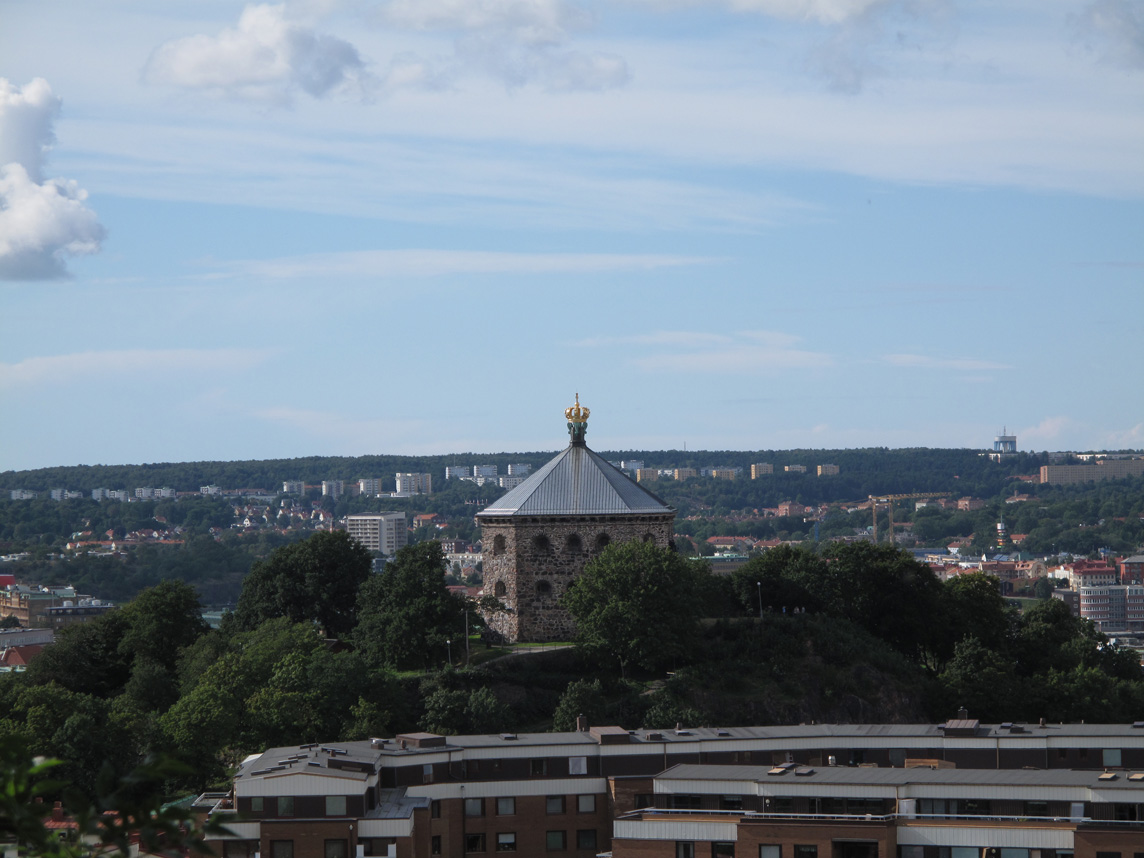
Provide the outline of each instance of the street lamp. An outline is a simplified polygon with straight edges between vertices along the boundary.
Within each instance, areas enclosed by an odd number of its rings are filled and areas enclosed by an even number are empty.
[[[763,617],[763,606],[761,590],[761,581],[757,582],[759,605],[759,611],[760,621]]]
[[[448,654],[448,661],[450,665],[452,664],[451,653],[451,639],[447,639],[446,644],[447,642]]]

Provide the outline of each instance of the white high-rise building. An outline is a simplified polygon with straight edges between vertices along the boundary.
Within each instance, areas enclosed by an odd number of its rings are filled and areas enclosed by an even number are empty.
[[[470,466],[447,466],[445,469],[445,480],[470,478],[472,476]]]
[[[340,480],[324,480],[322,483],[322,492],[323,496],[331,497],[336,500],[344,494],[344,481]]]
[[[396,473],[396,494],[432,494],[431,473]]]
[[[346,516],[347,533],[369,550],[391,556],[407,544],[408,536],[405,512],[389,512],[351,515]]]
[[[298,481],[283,481],[282,494],[305,494],[305,482],[300,480]]]
[[[379,496],[382,492],[382,479],[366,478],[358,480],[358,490],[360,495],[371,496]]]
[[[531,464],[518,463],[520,464],[511,464],[507,466],[507,474],[510,476],[528,476],[531,471]]]
[[[489,465],[477,465],[473,466],[473,477],[494,477],[498,476],[498,469],[496,465]]]

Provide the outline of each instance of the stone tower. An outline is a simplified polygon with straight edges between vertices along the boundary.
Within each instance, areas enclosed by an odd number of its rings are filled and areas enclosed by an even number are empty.
[[[575,405],[565,410],[570,440],[569,446],[518,486],[476,515],[481,529],[485,595],[494,595],[511,610],[486,616],[489,628],[509,643],[569,640],[574,632],[574,622],[558,601],[588,561],[612,542],[647,541],[665,547],[672,546],[675,510],[588,448],[585,439],[589,409],[580,405],[577,396]]]

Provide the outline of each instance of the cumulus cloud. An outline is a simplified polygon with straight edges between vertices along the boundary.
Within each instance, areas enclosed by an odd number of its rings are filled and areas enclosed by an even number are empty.
[[[225,29],[216,36],[199,34],[167,42],[155,50],[144,68],[143,77],[149,82],[214,92],[236,99],[282,104],[289,103],[298,90],[318,99],[339,91],[366,95],[373,82],[356,48],[350,43],[287,17],[285,5],[259,4],[245,6],[236,27]]]
[[[613,53],[572,49],[568,45],[574,34],[591,28],[593,18],[581,8],[564,0],[391,0],[378,6],[376,20],[386,27],[451,35],[454,41],[451,55],[437,59],[409,56],[399,59],[386,77],[386,84],[392,88],[403,85],[439,86],[471,73],[483,74],[513,88],[534,84],[551,91],[600,91],[624,85],[630,78],[630,70],[624,58]]]
[[[1130,70],[1144,70],[1144,11],[1139,3],[1128,0],[1096,0],[1086,7],[1073,23],[1080,39],[1101,61],[1113,66]]]
[[[97,253],[106,234],[95,213],[85,205],[87,194],[73,181],[65,179],[43,179],[44,163],[54,138],[52,127],[61,103],[45,80],[37,78],[21,89],[0,77],[0,279],[27,280],[59,278],[67,275],[65,260],[68,255]]]

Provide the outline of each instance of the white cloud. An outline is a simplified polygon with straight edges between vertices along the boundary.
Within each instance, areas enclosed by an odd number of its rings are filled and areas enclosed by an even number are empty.
[[[271,279],[286,279],[316,277],[367,277],[371,278],[402,277],[429,277],[456,274],[495,274],[584,273],[642,270],[708,263],[711,259],[681,256],[570,253],[533,254],[504,252],[410,249],[317,254],[262,260],[245,260],[226,263],[224,272]]]
[[[1069,432],[1076,428],[1075,421],[1066,416],[1045,417],[1040,423],[1032,427],[1022,428],[1017,434],[1019,439],[1023,442],[1056,441]],[[1035,444],[1025,444],[1030,449],[1034,449]]]
[[[1129,428],[1107,431],[1102,439],[1102,448],[1110,450],[1129,449],[1144,449],[1144,422],[1140,422]]]
[[[1127,0],[1096,0],[1087,6],[1074,22],[1078,35],[1086,46],[1103,62],[1116,67],[1132,70],[1144,70],[1144,13],[1140,3]]]
[[[117,384],[126,380],[117,376],[136,378],[141,371],[148,373],[205,372],[222,372],[241,369],[267,360],[271,355],[269,350],[233,348],[214,349],[144,349],[93,351],[53,356],[28,358],[16,363],[0,363],[0,389],[34,386],[65,385],[96,379]]]
[[[318,99],[335,92],[366,93],[372,81],[356,48],[348,42],[287,18],[285,5],[262,4],[245,6],[236,27],[223,29],[217,36],[199,34],[168,42],[156,49],[144,68],[144,79],[149,82],[217,92],[238,99],[287,105],[298,89]]]
[[[584,28],[590,20],[582,9],[562,0],[391,0],[379,6],[378,17],[384,24],[418,30],[474,31],[479,30],[499,30],[511,32],[521,41],[533,44],[562,42],[569,30]]]
[[[739,12],[761,13],[773,17],[794,20],[809,20],[829,24],[836,24],[853,18],[876,6],[885,4],[885,0],[721,0],[720,4]]]
[[[934,369],[948,369],[968,371],[987,370],[1002,370],[1013,369],[1010,365],[970,358],[937,358],[923,355],[909,354],[889,354],[882,357],[883,361],[895,366]]]
[[[106,233],[95,213],[84,205],[87,195],[73,180],[43,178],[44,161],[54,138],[52,127],[60,108],[60,99],[53,95],[47,82],[39,77],[20,89],[0,77],[0,279],[21,280],[52,279],[66,276],[65,256],[97,253]]]
[[[769,331],[743,331],[728,335],[697,331],[661,331],[642,335],[584,340],[576,344],[583,347],[597,347],[603,345],[626,345],[668,347],[672,350],[634,357],[631,362],[647,371],[714,373],[763,374],[783,369],[828,367],[835,363],[832,355],[797,348],[800,338],[785,333]]]

